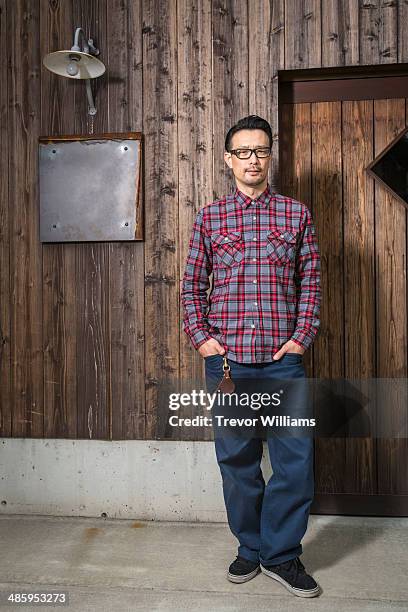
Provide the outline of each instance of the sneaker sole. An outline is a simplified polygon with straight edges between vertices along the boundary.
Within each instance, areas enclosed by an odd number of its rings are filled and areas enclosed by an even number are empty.
[[[321,590],[319,586],[315,588],[310,590],[306,590],[293,587],[285,580],[280,576],[272,571],[268,570],[261,565],[260,564],[260,568],[263,573],[284,585],[288,591],[295,595],[300,597],[309,598],[314,597],[320,594]]]
[[[235,575],[228,572],[227,576],[228,580],[234,583],[243,583],[248,581],[255,577],[260,571],[260,567],[258,566],[257,568],[248,574],[242,575]]]

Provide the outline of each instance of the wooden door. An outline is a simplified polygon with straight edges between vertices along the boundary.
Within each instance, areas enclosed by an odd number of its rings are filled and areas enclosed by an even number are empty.
[[[368,99],[283,103],[280,109],[280,149],[281,183],[279,191],[305,202],[311,209],[316,226],[321,256],[322,274],[321,329],[312,348],[304,357],[308,376],[326,380],[341,379],[349,380],[398,379],[394,387],[400,389],[407,372],[407,208],[366,174],[365,168],[406,125],[406,98]],[[382,436],[384,422],[400,421],[406,429],[406,404],[396,391],[363,415],[372,425],[372,435],[359,437],[337,436],[315,438],[315,498],[312,508],[313,513],[397,516],[408,516],[408,447],[406,430],[390,438]],[[325,415],[328,419],[333,406],[327,405]]]

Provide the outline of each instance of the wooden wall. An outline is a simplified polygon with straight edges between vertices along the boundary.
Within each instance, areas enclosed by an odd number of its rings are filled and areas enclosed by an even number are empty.
[[[0,41],[1,61],[0,176],[0,435],[4,437],[49,437],[110,439],[163,438],[166,408],[159,402],[160,389],[182,377],[203,377],[203,364],[181,329],[180,286],[192,223],[199,208],[232,187],[231,176],[226,172],[222,156],[225,131],[241,116],[254,112],[270,120],[274,138],[271,184],[278,189],[277,70],[282,69],[404,62],[408,61],[408,4],[403,0],[237,0],[143,0],[0,0]],[[45,53],[72,46],[74,28],[81,25],[99,47],[108,71],[93,85],[98,110],[94,132],[141,130],[145,136],[144,179],[145,207],[145,241],[137,243],[49,244],[39,243],[37,144],[39,135],[80,134],[88,131],[85,85],[49,73],[41,64]],[[178,438],[208,437],[208,433],[179,431]]]

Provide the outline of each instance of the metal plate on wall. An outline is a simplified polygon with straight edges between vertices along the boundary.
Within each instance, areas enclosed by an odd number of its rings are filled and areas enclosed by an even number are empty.
[[[136,140],[124,134],[123,139],[94,136],[90,137],[63,137],[50,140],[41,137],[39,146],[40,240],[44,242],[111,241],[136,240],[139,216],[138,212],[139,196],[141,145],[140,134]]]

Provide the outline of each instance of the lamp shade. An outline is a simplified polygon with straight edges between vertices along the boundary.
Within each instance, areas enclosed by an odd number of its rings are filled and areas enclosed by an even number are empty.
[[[81,51],[62,50],[47,54],[43,61],[44,66],[49,70],[61,76],[76,79],[92,79],[101,76],[106,70],[105,65],[99,60],[92,55]],[[75,74],[71,73],[67,70],[69,65],[73,66]]]

